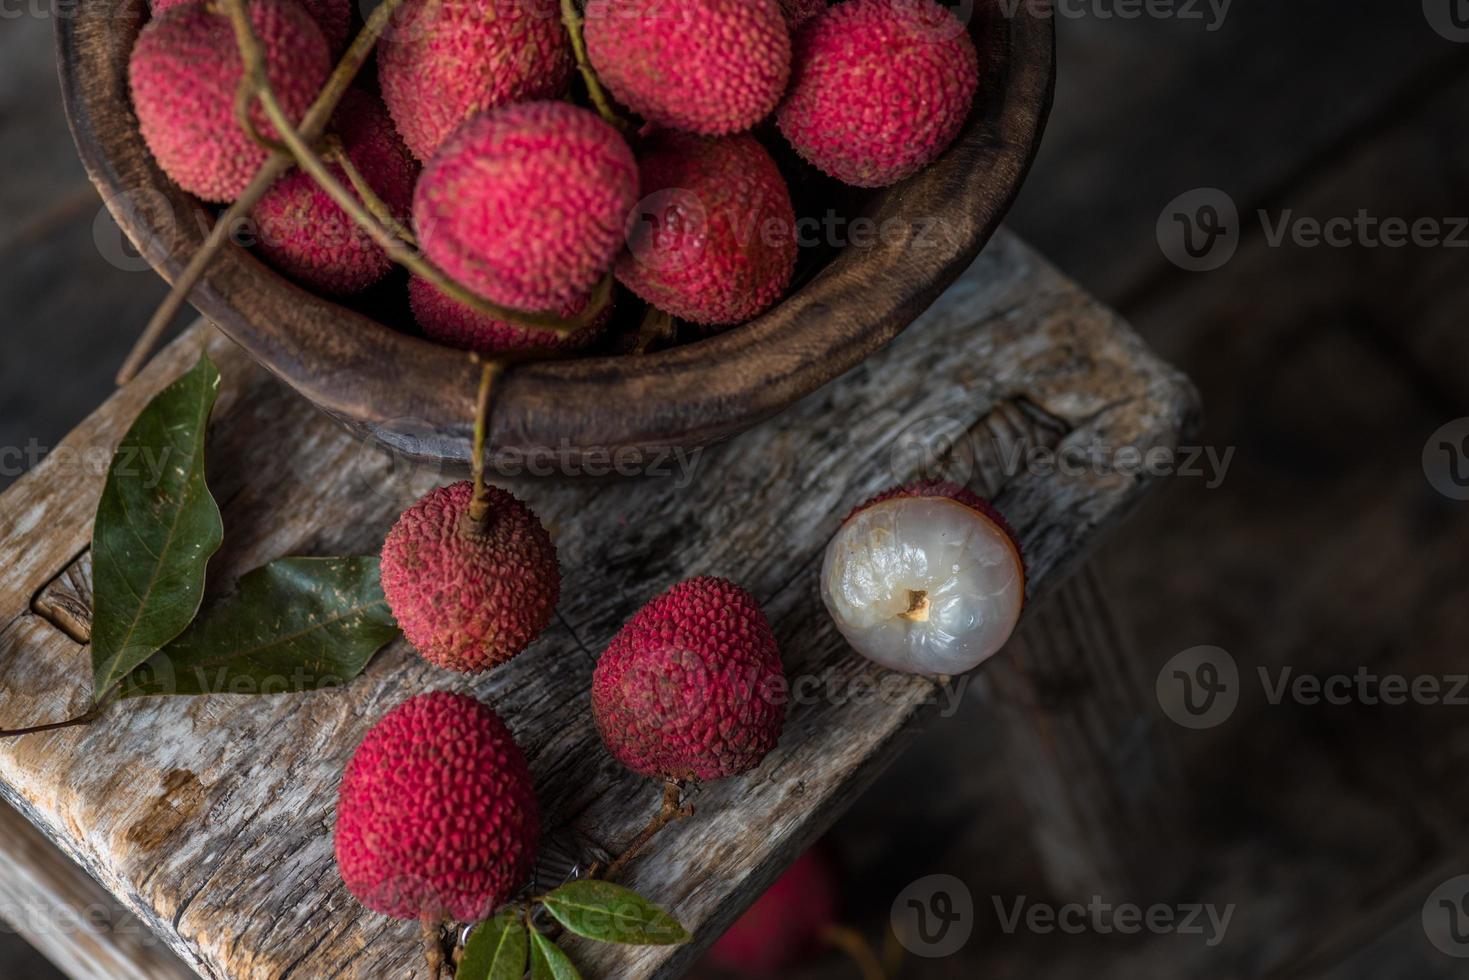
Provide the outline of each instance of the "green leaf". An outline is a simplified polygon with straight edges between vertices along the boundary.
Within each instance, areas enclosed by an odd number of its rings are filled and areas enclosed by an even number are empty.
[[[547,911],[572,933],[594,940],[627,945],[673,945],[686,942],[691,938],[680,924],[666,913],[628,889],[604,881],[582,880],[564,884],[541,900]]]
[[[381,588],[376,556],[347,558],[288,558],[277,560],[242,577],[234,594],[205,612],[191,627],[125,681],[122,697],[181,694],[281,694],[342,685],[358,675],[377,651],[399,635]]]
[[[205,440],[208,420],[219,391],[219,374],[206,353],[190,371],[162,391],[146,407],[123,438],[110,465],[97,512],[92,541],[94,605],[91,637],[95,696],[102,698],[114,685],[183,631],[197,614],[202,599],[207,563],[223,541],[222,517],[205,481]]]
[[[531,980],[582,980],[581,976],[572,962],[560,948],[538,931],[531,931]]]
[[[522,980],[527,966],[528,946],[527,930],[517,910],[509,910],[483,923],[472,933],[464,948],[464,954],[456,971],[455,980]]]

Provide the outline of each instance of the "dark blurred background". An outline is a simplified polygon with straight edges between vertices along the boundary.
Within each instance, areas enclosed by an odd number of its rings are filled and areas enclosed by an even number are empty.
[[[1125,315],[1156,349],[1196,379],[1209,415],[1201,444],[1234,454],[1222,481],[1174,478],[1100,552],[1096,568],[1137,650],[1148,686],[1170,657],[1203,644],[1226,650],[1247,680],[1240,705],[1226,722],[1200,732],[1162,722],[1181,774],[1173,789],[1183,850],[1159,852],[1174,884],[1158,900],[1234,908],[1227,932],[1216,944],[1174,931],[1073,935],[1004,929],[994,903],[1086,901],[1050,892],[1031,847],[993,713],[982,699],[966,699],[960,715],[935,724],[835,828],[826,843],[846,870],[845,917],[878,942],[895,898],[912,883],[936,872],[959,877],[973,898],[973,936],[947,958],[908,957],[902,977],[1243,977],[1420,978],[1469,976],[1469,939],[1445,951],[1422,922],[1426,903],[1439,885],[1469,871],[1462,830],[1469,811],[1469,705],[1270,702],[1254,675],[1261,666],[1273,672],[1451,677],[1469,669],[1469,506],[1424,473],[1424,448],[1438,430],[1469,413],[1469,157],[1469,4],[1462,0],[1307,0],[1234,2],[1071,0],[1060,7],[1060,85],[1045,145],[1009,224],[1066,272]],[[165,289],[124,247],[77,162],[59,104],[48,17],[30,0],[0,6],[0,487],[10,483],[110,392],[113,372]],[[1195,262],[1160,232],[1208,207],[1238,234]],[[54,976],[16,936],[0,934],[0,978]],[[1418,241],[1391,246],[1380,233],[1389,218],[1423,229]],[[1312,244],[1309,220],[1352,219],[1334,240]],[[853,977],[851,965],[829,957],[798,976]]]

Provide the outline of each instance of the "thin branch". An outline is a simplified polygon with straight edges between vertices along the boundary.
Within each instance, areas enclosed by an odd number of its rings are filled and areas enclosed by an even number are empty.
[[[576,6],[575,0],[561,0],[561,5],[563,21],[571,41],[577,67],[586,87],[591,101],[603,119],[624,133],[630,128],[629,123],[617,113],[590,63],[584,36],[584,20]]]
[[[150,320],[117,374],[117,384],[125,384],[137,375],[170,324],[219,252],[225,245],[234,226],[243,219],[273,185],[295,162],[288,154],[276,153],[269,158],[243,193],[219,218],[198,250],[193,254],[168,295]],[[308,141],[318,139],[325,130],[338,104],[372,52],[393,14],[405,0],[384,0],[370,16],[301,122],[299,133]],[[241,86],[251,85],[250,74],[246,72]]]
[[[826,928],[823,932],[821,938],[827,944],[842,951],[854,962],[864,980],[888,980],[888,974],[868,941],[859,933],[848,927],[834,925]]]
[[[352,161],[345,147],[336,148],[324,158],[341,169],[346,176],[354,191],[374,217],[398,238],[410,246],[417,247],[417,240],[410,230],[399,221],[388,206],[370,185]]]
[[[605,880],[612,880],[640,853],[655,836],[671,823],[693,816],[693,807],[686,804],[680,807],[681,786],[676,780],[666,780],[662,804],[659,812],[625,850],[603,870],[593,869],[591,877],[599,877]]]
[[[489,503],[485,478],[485,455],[492,393],[495,381],[503,370],[503,364],[496,361],[485,361],[478,395],[473,437],[471,466],[473,475],[473,495],[467,515],[468,523],[466,527],[468,533],[483,532],[489,511]]]

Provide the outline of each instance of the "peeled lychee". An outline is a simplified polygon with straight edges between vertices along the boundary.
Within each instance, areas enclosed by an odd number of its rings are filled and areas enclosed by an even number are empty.
[[[975,45],[956,15],[933,0],[845,0],[809,21],[795,36],[791,88],[776,117],[781,130],[799,155],[827,174],[855,187],[883,187],[912,175],[933,162],[958,136],[970,112],[979,83],[978,57]]]
[[[479,922],[507,902],[533,871],[539,835],[539,809],[528,764],[508,729],[491,708],[469,697],[444,691],[419,695],[395,707],[368,732],[347,767],[339,792],[334,848],[341,876],[351,893],[369,909],[398,919]]]
[[[555,331],[531,329],[504,321],[480,312],[456,300],[425,280],[413,276],[409,284],[410,305],[416,321],[428,337],[445,345],[489,355],[531,349],[557,353],[580,350],[597,340],[613,310],[613,304],[609,303],[595,323],[571,333],[562,334]],[[584,297],[557,311],[565,318],[574,317],[586,308],[590,297]]]
[[[826,9],[828,0],[781,0],[782,9],[790,29],[794,31],[803,25],[807,21]]]
[[[796,220],[787,184],[768,152],[750,135],[710,138],[664,131],[650,139],[639,161],[643,201],[629,217],[628,247],[616,264],[618,279],[634,293],[657,308],[682,319],[705,325],[727,325],[750,319],[777,301],[789,286],[797,258]]]
[[[1020,546],[1006,521],[982,498],[952,483],[918,482],[877,495],[850,514],[826,549],[821,575],[822,598],[839,631],[862,656],[891,669],[927,675],[951,675],[966,672],[998,652],[1013,632],[1023,607],[1026,577]]]
[[[622,243],[624,219],[637,198],[638,173],[631,149],[615,129],[592,112],[564,102],[527,102],[503,107],[479,115],[459,130],[426,167],[415,194],[414,215],[419,242],[425,254],[451,277],[493,302],[529,312],[557,311],[585,298],[608,272]]]
[[[585,33],[589,59],[603,83],[618,100],[653,124],[708,135],[723,135],[747,130],[773,112],[786,88],[791,71],[791,39],[779,0],[594,0],[586,5]]]
[[[395,14],[378,47],[379,79],[384,100],[408,146],[420,160],[428,161],[451,134],[468,120],[487,109],[519,101],[556,98],[565,92],[572,64],[570,44],[560,17],[558,0],[408,0]]]
[[[327,295],[348,295],[367,288],[386,276],[394,264],[380,246],[306,173],[295,168],[277,181],[252,211],[259,238],[259,248],[271,264],[294,279]],[[409,222],[418,166],[397,135],[384,109],[375,97],[358,89],[347,92],[333,119],[333,131],[356,170],[402,224]],[[330,166],[339,182],[351,190],[349,179],[338,163]]]
[[[802,855],[745,913],[707,952],[705,962],[722,971],[750,978],[782,978],[827,946],[829,931],[837,926],[839,891],[837,877],[823,853],[814,849]]]
[[[269,152],[250,138],[235,118],[234,106],[244,69],[229,18],[214,3],[184,3],[149,21],[141,30],[131,54],[129,76],[133,103],[144,139],[158,164],[178,185],[208,202],[225,203],[239,196],[265,162]],[[330,51],[321,30],[296,0],[251,0],[249,11],[253,28],[266,54],[270,81],[287,116],[297,123],[311,105],[331,70]],[[276,134],[257,105],[251,112],[257,129],[268,138]]]
[[[352,9],[351,0],[298,0],[320,28],[332,52],[340,52],[345,48],[350,27]],[[151,0],[150,6],[152,14],[156,17],[173,8],[195,2],[206,2],[206,0]]]
[[[591,706],[602,738],[613,756],[636,773],[668,780],[714,780],[753,770],[777,744],[785,719],[785,678],[774,635],[754,596],[723,578],[700,577],[678,584],[643,607],[615,637],[594,669]]]
[[[483,528],[476,528],[466,519],[475,490],[470,482],[461,482],[432,491],[402,514],[385,539],[381,555],[381,581],[388,604],[406,638],[427,661],[452,671],[477,672],[492,668],[521,652],[549,623],[560,595],[560,573],[554,544],[541,522],[525,505],[505,490],[488,486],[489,512]]]

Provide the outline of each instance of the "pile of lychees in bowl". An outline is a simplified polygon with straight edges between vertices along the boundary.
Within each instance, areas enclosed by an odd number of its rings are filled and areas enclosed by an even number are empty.
[[[285,276],[319,295],[349,301],[366,293],[390,322],[405,295],[416,330],[438,343],[491,357],[562,356],[595,348],[642,351],[684,333],[698,337],[746,322],[778,303],[791,290],[802,242],[791,187],[815,181],[868,189],[889,186],[923,171],[962,131],[980,85],[981,63],[965,22],[932,0],[646,0],[403,0],[368,18],[372,60],[349,44],[356,12],[350,0],[249,0],[247,26],[220,0],[152,0],[152,16],[139,33],[128,65],[131,100],[143,138],[157,165],[181,188],[247,222],[255,252]],[[274,151],[295,151],[298,166],[262,186],[259,176]],[[302,126],[330,99],[326,120]],[[251,34],[257,73],[241,33]]]

